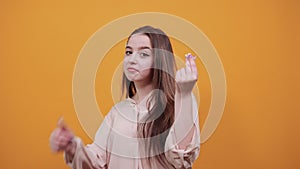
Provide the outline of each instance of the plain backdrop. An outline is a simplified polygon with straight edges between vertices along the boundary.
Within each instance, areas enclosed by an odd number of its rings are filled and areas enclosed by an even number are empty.
[[[200,156],[195,163],[194,168],[209,169],[291,169],[300,168],[299,104],[300,90],[299,63],[300,25],[299,21],[300,13],[300,2],[295,0],[268,0],[264,1],[256,0],[247,1],[229,0],[183,1],[159,0],[148,1],[140,0],[108,1],[32,0],[23,1],[1,0],[0,5],[0,105],[1,117],[0,130],[1,168],[51,169],[68,168],[64,163],[62,154],[55,154],[50,151],[48,140],[51,132],[55,127],[59,117],[63,116],[68,126],[87,143],[93,142],[82,129],[77,118],[72,99],[72,79],[75,63],[81,49],[90,36],[103,26],[113,20],[126,15],[143,12],[160,12],[169,13],[183,18],[191,22],[205,33],[217,49],[224,67],[227,83],[227,99],[223,117],[216,131],[208,141],[201,145],[201,151]],[[125,40],[114,46],[108,53],[98,71],[95,83],[97,101],[102,112],[107,112],[113,104],[110,94],[111,78],[113,71],[123,58]],[[201,61],[197,59],[197,66],[199,70],[199,80],[197,84],[200,90],[201,101],[199,111],[201,128],[206,117],[210,105],[211,93],[209,78]],[[185,53],[190,52],[189,48],[177,40],[173,39],[175,53],[184,58]]]

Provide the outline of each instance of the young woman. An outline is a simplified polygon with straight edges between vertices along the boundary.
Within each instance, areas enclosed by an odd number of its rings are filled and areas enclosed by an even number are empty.
[[[197,80],[197,69],[194,61],[195,57],[188,55],[186,57],[186,66],[176,72],[176,67],[172,47],[168,37],[162,30],[149,26],[145,26],[135,30],[129,37],[126,43],[123,70],[123,92],[126,96],[125,100],[118,103],[110,110],[97,132],[93,143],[88,145],[84,146],[80,138],[73,135],[71,130],[60,121],[58,126],[52,133],[50,137],[50,144],[53,151],[64,151],[65,159],[66,163],[72,168],[81,169],[135,169],[166,168],[170,169],[177,168],[191,168],[192,164],[199,155],[200,145],[200,134],[198,120],[198,109],[195,98],[191,92]]]

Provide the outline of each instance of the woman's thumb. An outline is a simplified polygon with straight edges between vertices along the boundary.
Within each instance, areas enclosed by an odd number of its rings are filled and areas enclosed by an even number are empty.
[[[65,123],[64,122],[63,117],[60,117],[57,123],[57,127],[61,128],[62,129],[67,129],[67,127]]]

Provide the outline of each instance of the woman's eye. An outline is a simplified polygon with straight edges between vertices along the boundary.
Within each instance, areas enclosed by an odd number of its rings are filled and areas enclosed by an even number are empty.
[[[127,55],[131,55],[132,53],[132,51],[125,51],[126,56]]]
[[[144,56],[150,56],[150,55],[146,53],[142,53],[139,55]]]

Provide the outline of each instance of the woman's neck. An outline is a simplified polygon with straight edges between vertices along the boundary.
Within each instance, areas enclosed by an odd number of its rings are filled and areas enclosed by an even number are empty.
[[[136,94],[133,98],[137,103],[141,103],[146,96],[153,90],[153,86],[151,82],[149,83],[139,83],[135,82]]]

